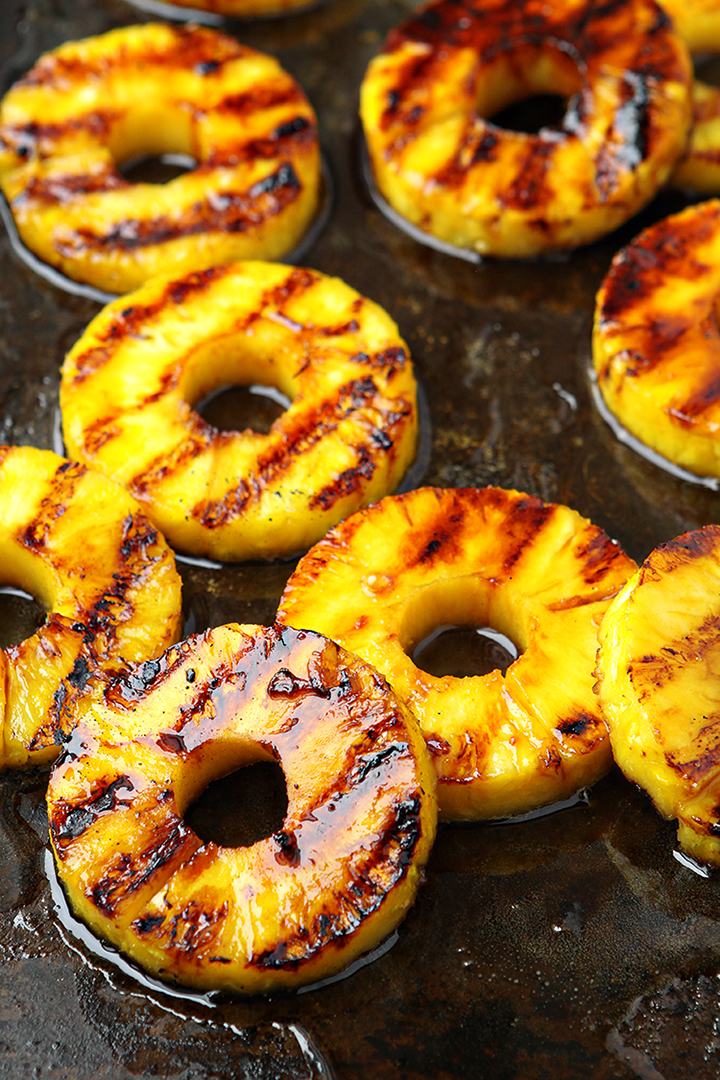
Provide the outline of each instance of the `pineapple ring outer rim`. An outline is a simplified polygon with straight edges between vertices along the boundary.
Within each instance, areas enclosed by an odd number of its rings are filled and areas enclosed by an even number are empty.
[[[338,278],[310,269],[257,261],[241,261],[180,278],[156,278],[132,294],[117,299],[100,311],[67,355],[62,370],[60,396],[65,444],[77,459],[127,484],[178,553],[227,561],[292,557],[305,550],[342,517],[395,489],[411,467],[417,453],[419,410],[417,388],[410,352],[395,323],[385,309]],[[208,289],[229,290],[235,277],[270,275],[278,272],[284,283],[301,274],[312,280],[309,287],[337,284],[347,293],[346,306],[361,301],[369,323],[345,334],[354,344],[343,351],[338,363],[345,364],[351,353],[358,358],[352,362],[354,382],[372,380],[375,388],[372,401],[389,401],[395,406],[374,422],[376,431],[395,430],[389,450],[379,449],[367,433],[369,408],[362,406],[349,413],[362,428],[362,439],[353,443],[359,461],[361,451],[369,450],[375,467],[366,482],[359,473],[358,485],[331,504],[328,510],[313,503],[324,488],[340,485],[341,478],[333,468],[316,466],[311,478],[304,479],[301,491],[291,473],[281,476],[266,486],[286,496],[278,508],[266,502],[260,515],[251,501],[248,514],[231,518],[227,527],[196,523],[192,509],[207,501],[208,485],[190,490],[183,520],[171,523],[166,517],[175,509],[162,494],[162,481],[141,495],[133,491],[135,482],[142,488],[145,473],[133,470],[122,478],[102,461],[103,445],[95,456],[85,450],[84,433],[97,417],[82,418],[71,383],[77,374],[76,360],[103,339],[108,327],[121,324],[124,310],[151,305],[160,292],[166,297],[176,285],[209,282]],[[311,356],[297,373],[298,394],[286,411],[276,422],[278,435],[254,436],[263,447],[284,446],[295,419],[310,404],[329,404],[338,426],[348,418],[338,391],[335,367],[324,354],[324,324],[307,326],[308,340],[319,344],[317,357]],[[192,359],[194,349],[210,345],[229,331],[241,316],[255,311],[240,305],[227,311],[225,321],[209,335],[198,329],[183,347],[182,363]],[[209,441],[195,458],[201,465],[212,458],[214,443]],[[276,369],[291,377],[290,357],[276,359]],[[283,305],[269,300],[263,309],[272,319]],[[260,533],[257,523],[273,518],[273,533]],[[223,490],[226,497],[235,481],[247,481],[247,477],[233,475]],[[245,433],[223,434],[224,443],[239,442]],[[132,418],[138,411],[127,407],[112,416],[111,421],[126,414]],[[379,367],[375,361],[379,350],[389,356]],[[395,352],[402,356],[401,368],[393,369]],[[189,295],[182,304],[187,312],[194,297]],[[307,459],[304,453],[293,458],[303,466]],[[332,429],[319,442],[338,437]],[[173,389],[170,385],[161,400],[172,397]],[[307,453],[319,454],[319,446],[311,445]],[[301,390],[305,381],[309,391],[303,400]],[[252,535],[247,524],[250,512],[254,514],[251,523]],[[140,335],[136,334],[140,353],[143,347]],[[127,454],[123,465],[131,468]],[[255,450],[253,469],[260,451]],[[256,483],[254,471],[248,477]],[[214,496],[213,506],[222,500]]]
[[[75,640],[78,647],[70,652],[70,665],[53,692],[44,687],[48,708],[58,692],[64,691],[72,702],[72,671],[78,663],[84,665],[89,679],[107,669],[120,665],[128,649],[139,659],[136,646],[126,632],[123,620],[110,625],[107,629],[113,641],[102,656],[97,655],[93,643],[95,634],[87,641],[72,628],[76,625],[82,627],[98,602],[112,593],[114,582],[111,573],[90,589],[83,588],[84,576],[70,575],[50,552],[34,551],[33,558],[47,570],[53,581],[48,581],[47,616],[58,615],[67,625],[70,621],[58,605],[58,591],[67,587],[78,607],[66,631],[64,640]],[[173,553],[160,533],[150,523],[136,500],[120,485],[51,451],[28,446],[0,447],[9,451],[0,457],[0,476],[9,457],[32,466],[37,462],[48,469],[49,495],[43,500],[42,508],[52,510],[59,507],[51,501],[59,468],[82,477],[90,472],[95,482],[107,486],[108,492],[116,495],[117,522],[127,521],[131,514],[133,524],[152,530],[155,545],[160,551],[160,565],[171,571],[171,592],[162,614],[162,636],[157,652],[177,639],[181,621],[181,580],[175,568]],[[0,718],[2,722],[0,745],[0,766],[22,767],[29,764],[46,764],[58,755],[61,744],[57,737],[64,728],[62,710],[53,706],[53,715],[49,717],[47,708],[37,724],[34,739],[38,738],[42,726],[51,729],[36,748],[22,744],[16,733],[16,717],[34,710],[21,692],[9,703],[5,693],[17,671],[23,672],[24,652],[40,654],[46,641],[49,649],[56,649],[46,623],[31,636],[12,648],[0,650],[0,677],[4,684],[0,698]],[[148,590],[154,583],[145,579],[155,563],[147,561],[139,565],[127,588]],[[0,520],[0,534],[12,542],[18,533],[9,533],[5,524]],[[54,540],[52,522],[43,540],[45,547]],[[2,576],[15,583],[12,568]],[[64,506],[61,519],[72,505],[72,498]],[[18,582],[19,587],[27,588],[28,581]],[[24,526],[31,528],[34,518]],[[23,687],[30,671],[21,681]],[[26,591],[37,592],[32,586]],[[8,490],[6,478],[4,492]]]
[[[192,18],[194,22],[214,27],[222,27],[227,17],[248,22],[259,20],[278,20],[288,16],[304,14],[324,5],[332,0],[185,0],[127,0],[131,5],[144,12],[162,17],[164,19],[185,22]]]
[[[134,664],[108,686],[105,695],[83,703],[82,715],[50,777],[47,795],[52,853],[72,914],[150,975],[196,989],[265,994],[333,977],[360,957],[375,950],[395,930],[413,902],[435,839],[437,820],[434,773],[421,732],[411,713],[372,666],[317,633],[287,627],[227,624],[183,640],[152,665]],[[74,792],[81,794],[69,816],[84,804],[94,807],[93,792],[125,770],[118,803],[129,819],[122,824],[123,852],[127,834],[156,809],[151,835],[163,835],[164,820],[177,821],[209,783],[255,760],[276,760],[284,770],[288,791],[288,813],[279,832],[246,848],[224,848],[184,827],[191,842],[168,854],[169,873],[159,863],[159,877],[137,902],[132,886],[126,891],[135,912],[114,917],[94,897],[98,865],[107,866],[120,845],[104,810],[89,824],[61,835]],[[177,950],[182,964],[174,969],[166,943],[150,945],[151,963],[142,961],[143,933],[136,928],[144,911],[161,909],[169,890],[179,911],[191,907],[176,880],[198,854],[201,875],[207,862],[232,868],[227,885],[240,909],[241,888],[248,886],[254,913],[241,923],[246,943],[226,935],[232,966],[214,962],[215,943]],[[304,895],[311,905],[318,882],[331,910],[353,908],[352,886],[365,876],[378,884],[379,902],[344,925],[318,927],[317,911],[309,934],[303,935]],[[259,911],[278,896],[276,933],[309,941],[308,955],[285,963],[262,962],[267,950],[249,952],[265,930]],[[321,684],[317,707],[289,694],[282,722],[273,724],[270,685],[276,677],[295,679],[293,661]],[[153,692],[175,677],[188,696],[163,705],[150,723],[145,718]],[[205,706],[177,733],[168,716],[205,693],[209,682],[216,711]],[[331,674],[341,678],[326,692],[322,666],[328,654]],[[314,745],[313,762],[326,755],[330,766],[309,766],[304,742]],[[123,698],[121,686],[131,687],[132,714],[114,702]],[[267,872],[257,889],[247,871],[260,865]],[[286,645],[287,668],[272,655],[275,644]],[[232,680],[247,658],[248,681]],[[205,643],[218,644],[217,657],[206,660]],[[87,851],[77,854],[72,845],[88,839]],[[299,862],[285,857],[294,843]],[[241,639],[250,640],[250,649],[240,650]],[[136,689],[140,679],[147,700]]]
[[[480,581],[490,596],[493,579],[465,565],[446,574],[442,565],[427,583],[405,587],[400,572],[393,566],[392,557],[398,553],[403,537],[400,529],[393,539],[393,551],[386,545],[376,558],[369,533],[362,537],[362,524],[375,518],[375,533],[385,509],[397,506],[410,515],[413,502],[433,494],[451,503],[446,517],[462,508],[466,495],[497,493],[571,516],[579,536],[582,528],[590,529],[594,537],[603,539],[621,561],[615,569],[609,596],[600,593],[592,605],[594,618],[599,618],[596,608],[603,602],[605,608],[637,566],[617,544],[576,511],[561,504],[550,504],[516,491],[490,487],[482,489],[419,488],[402,495],[389,496],[341,523],[303,557],[290,577],[278,608],[277,618],[290,625],[307,626],[337,640],[342,647],[357,653],[376,666],[392,685],[409,683],[409,698],[399,686],[396,691],[416,713],[422,732],[431,743],[437,737],[431,716],[428,720],[421,709],[440,706],[442,692],[453,692],[452,704],[445,704],[446,712],[463,704],[466,715],[474,716],[473,689],[486,686],[498,672],[461,679],[431,676],[415,665],[402,643],[409,605],[419,602],[423,592],[444,582],[459,583],[467,594],[472,581]],[[441,820],[496,819],[522,814],[561,802],[602,777],[611,764],[609,740],[594,692],[595,649],[587,659],[587,676],[583,690],[597,726],[604,734],[585,751],[575,752],[576,773],[571,770],[555,783],[547,770],[539,789],[547,794],[528,797],[534,773],[524,765],[522,775],[474,776],[469,780],[439,773],[438,794]],[[372,612],[377,633],[365,652],[366,640],[361,640],[369,615],[368,599],[356,625],[351,625],[360,605],[351,603],[348,581],[342,580],[347,618],[344,626],[338,626],[337,604],[317,615],[323,595],[319,583],[325,571],[331,585],[334,565],[348,558],[356,535],[361,535],[365,559],[372,560],[372,576],[378,579],[371,587],[377,611]],[[537,616],[541,603],[521,608],[528,598],[521,593],[504,625],[491,624],[517,642],[526,634],[525,648],[510,666],[502,680],[533,658],[533,640],[545,628]],[[553,746],[561,744],[558,726],[564,717],[556,714],[545,730]],[[535,707],[520,683],[517,706],[533,717]],[[469,739],[468,724],[463,718],[451,735]],[[369,599],[367,575],[356,591]],[[301,580],[299,600],[292,597],[297,578]],[[384,600],[384,569],[391,583]],[[455,541],[451,533],[443,538],[452,551]],[[442,751],[432,751],[435,760],[443,761]],[[319,599],[311,606],[313,591]],[[544,677],[548,682],[553,674],[547,671]],[[411,577],[414,566],[406,573]]]
[[[218,226],[185,235],[181,232],[137,247],[140,255],[166,252],[168,259],[173,258],[173,244],[192,246],[192,259],[182,253],[174,271],[200,269],[236,258],[282,258],[295,250],[303,251],[306,234],[312,230],[315,217],[324,222],[321,187],[326,174],[320,154],[316,115],[299,82],[275,61],[281,74],[302,92],[304,110],[315,127],[314,144],[314,167],[309,165],[302,169],[303,179],[298,178],[297,168],[303,164],[296,152],[280,155],[281,169],[289,164],[299,188],[302,202],[301,227],[291,222],[289,239],[281,243],[278,239],[286,227],[286,212],[264,216],[261,221],[262,235],[254,239],[251,250],[233,252],[225,249],[229,231]],[[159,272],[145,269],[133,260],[132,247],[118,246],[73,257],[67,251],[54,253],[53,261],[46,258],[29,237],[27,228],[19,221],[7,192],[6,179],[23,160],[16,154],[17,161],[0,170],[0,186],[21,243],[30,254],[70,281],[94,291],[93,299],[123,295]],[[181,28],[171,23],[149,23],[114,28],[104,33],[65,43],[44,53],[22,79],[27,79],[42,61],[71,46],[80,46],[105,39],[122,41],[125,34],[142,31],[150,35],[154,28],[163,28],[178,36]],[[182,176],[191,178],[202,171],[206,190],[221,199],[224,193],[220,180],[229,167],[221,163],[208,172],[202,167],[213,163],[201,155],[196,165]],[[171,100],[173,108],[191,111],[198,131],[207,124],[213,110],[203,109],[201,97],[194,101],[181,94]],[[112,194],[112,185],[85,196],[76,193],[71,203],[73,210],[89,206],[96,215],[95,195]],[[211,26],[185,23],[185,27],[200,33],[225,38],[238,46],[236,39]],[[109,217],[105,222],[106,230],[119,230],[127,220]],[[242,45],[246,52],[276,60],[268,53]],[[107,140],[98,135],[93,145],[101,150],[107,146]],[[62,204],[58,198],[54,203],[45,196],[43,205],[51,209]],[[13,93],[15,83],[0,101],[0,110]],[[41,122],[29,111],[25,126]],[[149,186],[131,183],[127,186],[130,191]],[[299,206],[292,200],[287,209],[292,212]],[[122,265],[115,265],[114,259],[119,255],[124,260]],[[42,222],[42,206],[35,215]],[[53,161],[55,156],[49,155],[42,160]],[[246,235],[244,230],[238,233],[240,240]]]
[[[520,171],[503,179],[501,190],[474,190],[466,174],[456,206],[443,201],[445,180],[432,169],[413,169],[393,160],[394,146],[412,145],[415,129],[411,123],[398,128],[401,133],[391,142],[382,137],[383,122],[374,82],[386,82],[382,61],[409,46],[405,64],[398,64],[399,76],[382,98],[398,93],[393,87],[400,84],[415,42],[412,37],[402,38],[403,29],[447,4],[447,0],[433,0],[391,32],[390,43],[396,34],[400,44],[389,44],[370,62],[362,83],[360,113],[374,184],[381,198],[374,200],[381,210],[385,204],[407,224],[400,227],[414,236],[416,230],[426,233],[428,245],[453,254],[467,248],[476,257],[525,258],[557,250],[568,250],[595,241],[615,229],[639,211],[667,180],[677,159],[683,154],[690,125],[691,64],[682,38],[672,31],[686,68],[684,83],[673,82],[662,103],[677,115],[664,123],[666,145],[628,170],[608,197],[592,183],[571,213],[557,209],[558,195],[537,207],[522,208],[521,202],[510,211],[503,204],[501,193],[522,180]],[[551,52],[577,53],[581,84],[592,100],[593,82],[586,82],[582,41],[565,42],[559,33],[554,39],[549,32],[543,40]],[[509,147],[520,142],[541,148],[542,137],[507,131],[490,123],[474,112],[495,144]],[[447,121],[448,108],[443,101],[426,127],[440,126]],[[437,55],[447,44],[448,37],[427,46],[430,55]],[[611,44],[608,48],[607,70],[614,68]],[[504,217],[510,222],[505,233],[497,227]],[[586,151],[585,142],[573,133],[569,136]],[[650,0],[637,0],[649,10],[657,6]],[[555,169],[559,183],[565,170],[561,163]],[[475,48],[477,64],[482,62],[481,54],[471,42],[469,52]],[[455,156],[449,159],[449,168],[456,166]],[[594,165],[587,150],[588,166]],[[472,219],[472,229],[463,224]],[[453,115],[465,115],[458,108]]]
[[[657,592],[662,596],[662,582],[679,569],[681,573],[691,566],[695,551],[700,559],[712,554],[715,564],[714,582],[720,581],[720,525],[709,524],[658,545],[645,560],[611,604],[600,627],[597,670],[598,694],[608,728],[615,761],[627,779],[647,793],[657,810],[666,820],[676,820],[679,849],[700,865],[720,866],[720,840],[717,834],[717,821],[708,820],[706,796],[718,787],[717,776],[703,779],[693,778],[691,766],[703,758],[703,748],[696,744],[693,752],[687,743],[682,747],[687,765],[673,764],[665,748],[666,742],[659,712],[654,709],[647,689],[641,692],[635,685],[634,667],[658,661],[659,671],[657,685],[663,690],[665,674],[659,664],[669,664],[668,654],[673,657],[685,647],[697,655],[692,658],[699,662],[703,660],[702,645],[694,644],[689,634],[678,639],[676,630],[672,639],[660,635],[655,626],[654,640],[663,642],[654,650],[646,638],[633,647],[642,631],[652,632],[635,607],[639,593]],[[695,719],[694,701],[685,696],[678,704],[687,708],[683,714],[691,721]],[[666,605],[653,604],[657,620],[662,625]],[[677,615],[676,608],[670,607],[670,617]],[[720,615],[709,615],[718,623]]]
[[[716,252],[712,267],[720,288],[720,197],[694,204],[649,226],[615,255],[597,293],[594,316],[592,342],[593,375],[597,391],[617,424],[651,451],[681,470],[696,474],[698,482],[714,488],[720,476],[720,433],[717,420],[701,418],[683,426],[673,418],[671,397],[665,405],[655,401],[652,392],[657,383],[643,381],[642,371],[636,380],[627,369],[627,362],[632,362],[637,330],[650,332],[661,341],[646,358],[652,366],[656,360],[666,358],[664,365],[682,373],[684,369],[683,352],[687,352],[687,342],[678,349],[669,333],[664,336],[657,329],[668,309],[653,301],[654,294],[667,292],[672,279],[681,277],[682,262],[672,275],[663,269],[660,278],[653,264],[655,282],[637,263],[658,248],[663,259],[664,233],[675,234],[682,247],[680,259],[696,263],[701,245],[715,244]],[[638,298],[658,320],[653,321],[634,311],[633,298],[628,292],[625,267],[635,263]],[[695,291],[693,303],[714,310],[720,295],[719,287]],[[714,228],[710,239],[702,235],[696,245],[687,244],[685,234],[686,223],[703,230],[706,217]],[[682,329],[702,337],[700,316],[696,312]],[[673,390],[672,371],[663,383],[668,392]],[[715,319],[710,317],[714,338],[718,337]],[[678,412],[684,403],[681,398]]]

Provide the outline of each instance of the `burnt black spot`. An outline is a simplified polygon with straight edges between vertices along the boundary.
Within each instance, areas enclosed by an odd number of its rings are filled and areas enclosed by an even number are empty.
[[[118,797],[118,792],[122,790],[134,791],[134,786],[126,775],[121,775],[82,806],[70,807],[62,802],[58,804],[56,811],[51,821],[51,829],[55,843],[59,847],[78,838],[100,815],[129,805],[129,801]]]
[[[159,927],[164,921],[164,915],[154,915],[150,916],[143,916],[134,921],[132,925],[134,930],[141,935],[147,934]]]
[[[561,721],[558,725],[558,730],[566,735],[577,736],[582,735],[585,731],[593,722],[593,718],[585,714],[579,716]]]
[[[220,66],[220,62],[216,60],[210,60],[198,63],[195,67],[196,72],[201,75],[207,75],[216,71]]]
[[[295,698],[307,695],[312,695],[324,698],[330,698],[331,692],[328,688],[297,676],[285,668],[281,668],[273,675],[268,684],[267,693],[270,698]]]
[[[309,120],[301,116],[297,117],[278,126],[271,135],[271,138],[276,139],[286,138],[308,129],[311,127]]]
[[[195,669],[189,668],[186,673],[186,683],[190,684],[194,683],[196,678],[196,673]]]
[[[88,661],[86,657],[81,655],[77,657],[71,671],[67,677],[67,681],[72,687],[81,691],[84,690],[91,675],[91,669]]]
[[[273,839],[278,846],[279,850],[275,853],[275,858],[278,863],[291,866],[297,866],[300,862],[300,854],[298,848],[297,839],[294,832],[280,831],[273,836]]]
[[[360,783],[372,772],[380,770],[384,762],[396,756],[408,753],[408,745],[405,743],[393,743],[379,751],[359,758],[357,770],[353,779],[353,783]]]
[[[285,163],[274,173],[258,182],[250,188],[248,193],[251,198],[257,198],[265,194],[272,194],[282,188],[292,188],[299,189],[301,185],[291,164]]]

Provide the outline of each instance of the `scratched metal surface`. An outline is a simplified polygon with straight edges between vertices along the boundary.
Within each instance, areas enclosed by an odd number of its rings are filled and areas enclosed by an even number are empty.
[[[332,986],[270,1000],[207,1004],[146,987],[63,925],[46,872],[45,777],[32,772],[0,776],[0,1077],[116,1080],[162,1076],[185,1080],[247,1078],[451,1078],[604,1080],[636,1075],[651,1080],[711,1079],[720,1072],[720,904],[716,880],[703,880],[672,858],[674,829],[659,820],[645,798],[615,773],[592,790],[586,803],[529,823],[442,829],[415,906],[384,956]],[[620,444],[592,407],[587,369],[593,296],[614,251],[640,228],[636,221],[603,243],[552,262],[468,265],[420,246],[386,221],[369,202],[357,174],[355,112],[361,75],[385,34],[409,9],[399,0],[333,0],[313,12],[232,30],[250,44],[273,52],[304,84],[319,113],[323,141],[335,179],[337,197],[330,222],[304,261],[339,276],[389,308],[408,341],[430,402],[433,428],[427,482],[451,486],[492,482],[568,503],[601,525],[637,559],[680,531],[717,519],[718,496],[673,478]],[[59,364],[98,306],[58,290],[20,262],[0,234],[0,425],[4,441],[53,446]],[[67,40],[150,17],[123,0],[3,0],[0,13],[0,76],[3,90],[45,50]],[[183,565],[187,630],[233,620],[269,622],[291,566],[284,564],[206,570]],[[5,644],[36,616],[0,596],[0,625]],[[680,195],[662,195],[643,216],[642,225],[684,204]],[[233,791],[222,791],[208,813],[225,812]]]

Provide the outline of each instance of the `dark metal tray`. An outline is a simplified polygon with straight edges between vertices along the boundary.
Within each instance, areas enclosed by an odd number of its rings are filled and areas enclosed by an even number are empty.
[[[485,1078],[489,1080],[641,1077],[645,1080],[709,1080],[720,1074],[720,893],[717,878],[703,879],[673,857],[674,827],[660,820],[645,797],[614,772],[573,808],[520,824],[442,828],[417,902],[384,954],[334,985],[269,1000],[206,1003],[142,984],[68,928],[56,905],[47,872],[42,772],[0,776],[0,1077],[78,1080],[281,1078]],[[336,199],[330,222],[305,258],[307,264],[341,277],[391,311],[410,346],[432,413],[431,454],[424,481],[445,486],[501,484],[567,503],[602,526],[640,560],[660,541],[717,518],[720,495],[672,477],[619,442],[593,407],[588,370],[593,297],[614,251],[645,224],[685,204],[683,197],[665,193],[638,219],[605,242],[552,261],[468,264],[420,245],[384,219],[365,194],[357,164],[357,97],[362,74],[389,29],[409,12],[398,0],[333,0],[307,14],[230,29],[248,43],[274,53],[302,81],[319,113],[323,142],[335,180]],[[3,231],[0,235],[0,424],[2,441],[52,447],[56,436],[59,364],[99,305],[45,282],[19,260]],[[0,12],[0,74],[3,90],[43,52],[67,40],[151,17],[122,0],[4,0]],[[271,622],[291,563],[210,568],[182,564],[187,631],[232,620]],[[18,633],[8,597],[0,597],[2,634]]]

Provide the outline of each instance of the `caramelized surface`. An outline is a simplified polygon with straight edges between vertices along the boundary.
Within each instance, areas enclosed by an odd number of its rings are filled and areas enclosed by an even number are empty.
[[[384,197],[403,217],[446,242],[500,256],[528,256],[552,248],[572,248],[609,232],[636,212],[661,187],[685,145],[690,117],[690,63],[685,47],[654,3],[644,0],[596,5],[579,0],[564,0],[550,4],[504,0],[436,0],[391,33],[382,52],[370,65],[362,87],[361,114],[376,180]],[[505,105],[541,93],[560,94],[570,100],[562,126],[531,135],[503,130],[488,120]]]
[[[120,485],[50,452],[27,448],[0,447],[0,583],[24,588],[43,602],[49,614],[43,626],[27,640],[6,650],[0,668],[0,716],[2,720],[1,765],[39,764],[54,759],[73,722],[73,709],[94,674],[120,667],[123,661],[152,658],[176,640],[180,624],[180,582],[169,547],[140,510],[137,503]]]
[[[70,453],[126,484],[175,547],[230,560],[293,554],[308,547],[342,517],[396,487],[414,456],[417,430],[416,386],[408,351],[393,322],[383,310],[340,281],[309,270],[264,263],[241,263],[192,274],[180,280],[158,279],[133,295],[114,302],[96,317],[65,360],[61,390],[64,434]],[[224,384],[272,384],[293,401],[266,436],[253,432],[219,432],[192,410],[192,404]]]
[[[646,790],[665,817],[678,819],[678,837],[682,848],[697,859],[720,865],[720,533],[717,525],[679,536],[654,550],[609,609],[601,628],[601,645],[598,661],[600,699],[610,730],[614,756],[626,776]]]
[[[720,333],[717,320],[717,296],[720,289],[720,202],[715,200],[693,206],[652,226],[616,255],[597,297],[593,343],[594,364],[600,390],[609,408],[626,428],[648,446],[689,471],[706,476],[720,476]]]
[[[0,185],[10,205],[22,240],[32,251],[70,277],[112,292],[125,293],[155,274],[196,270],[240,257],[279,257],[293,249],[312,219],[318,203],[320,165],[315,116],[302,90],[273,58],[238,44],[233,38],[205,28],[145,24],[66,44],[46,55],[8,92],[0,108]],[[138,155],[182,153],[198,161],[197,167],[164,185],[128,183],[116,166]]]
[[[434,837],[436,816],[433,769],[416,722],[373,669],[317,635],[278,626],[270,628],[229,626],[216,629],[175,646],[157,661],[139,665],[106,687],[103,696],[82,710],[76,730],[52,776],[48,796],[51,836],[61,877],[73,908],[92,928],[154,974],[186,984],[257,994],[331,975],[374,946],[398,924],[413,898]],[[247,848],[230,849],[203,842],[182,821],[185,810],[210,781],[252,761],[274,759],[280,763],[287,779],[288,811],[281,831]]]
[[[437,768],[440,814],[446,818],[488,818],[523,812],[561,799],[592,783],[610,767],[610,752],[606,730],[593,691],[597,629],[604,610],[636,566],[616,544],[573,510],[518,493],[496,489],[425,489],[386,499],[338,525],[301,560],[281,599],[277,618],[294,626],[316,629],[376,665],[418,718]],[[462,678],[431,676],[416,667],[408,654],[434,627],[449,623],[490,626],[504,633],[520,647],[521,655],[502,673]]]

